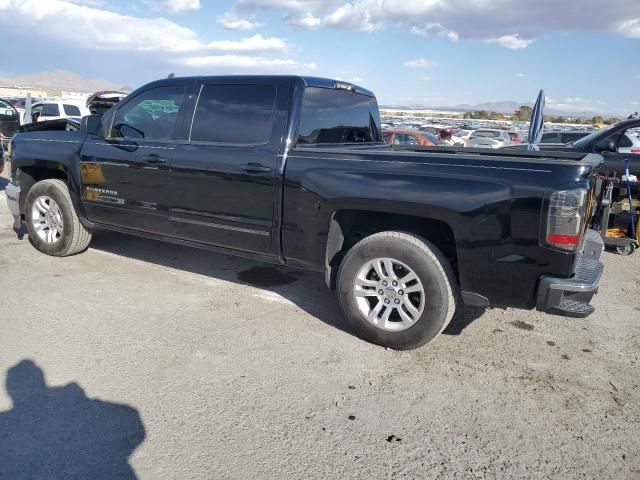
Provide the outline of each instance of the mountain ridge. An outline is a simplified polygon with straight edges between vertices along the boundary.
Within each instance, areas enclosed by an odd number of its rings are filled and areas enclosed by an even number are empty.
[[[103,79],[93,79],[85,78],[74,72],[61,69],[57,69],[52,71],[43,71],[14,77],[0,76],[0,83],[7,85],[12,85],[30,87],[43,89],[49,91],[64,91],[83,92],[90,93],[103,90],[110,90],[131,91],[131,88]]]

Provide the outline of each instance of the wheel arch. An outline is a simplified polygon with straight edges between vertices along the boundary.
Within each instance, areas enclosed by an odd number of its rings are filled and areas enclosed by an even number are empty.
[[[370,235],[384,231],[402,231],[421,236],[435,245],[445,256],[449,262],[459,283],[458,256],[455,231],[451,224],[439,218],[401,214],[393,212],[363,210],[358,209],[337,210],[331,217],[327,239],[325,258],[325,280],[329,289],[335,289],[338,269],[345,255],[356,243]]]
[[[20,202],[20,211],[24,216],[26,199],[30,190],[37,182],[48,179],[59,179],[64,181],[69,189],[69,191],[73,205],[82,223],[88,227],[92,226],[86,217],[84,209],[80,200],[80,186],[71,171],[62,163],[43,160],[30,163],[26,163],[22,162],[16,166],[15,173],[16,180],[21,189]]]

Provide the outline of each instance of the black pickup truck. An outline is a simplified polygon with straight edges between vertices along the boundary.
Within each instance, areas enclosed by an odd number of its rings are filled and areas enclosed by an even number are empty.
[[[594,310],[589,303],[601,277],[602,240],[587,228],[594,206],[594,192],[601,156],[593,154],[529,152],[420,147],[395,149],[383,144],[377,103],[373,93],[352,84],[325,79],[293,76],[231,76],[164,79],[141,87],[100,117],[85,117],[79,131],[49,130],[16,133],[10,149],[12,181],[5,190],[18,227],[25,222],[31,242],[39,251],[59,257],[79,253],[88,247],[94,228],[99,227],[326,273],[328,287],[336,288],[342,310],[362,338],[397,349],[415,348],[431,340],[443,330],[461,304],[534,308],[559,315],[585,317]]]

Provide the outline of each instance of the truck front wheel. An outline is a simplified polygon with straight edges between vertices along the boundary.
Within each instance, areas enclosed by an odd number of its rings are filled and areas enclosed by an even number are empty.
[[[429,342],[445,329],[455,313],[458,294],[457,284],[451,267],[445,256],[430,242],[413,234],[401,232],[382,232],[367,237],[359,242],[345,255],[338,274],[338,294],[341,308],[361,338],[376,344],[400,350],[416,348]]]
[[[91,232],[81,223],[73,205],[67,185],[61,179],[47,179],[34,184],[27,194],[25,218],[30,240],[36,249],[43,253],[53,256],[67,256],[82,252],[87,248],[91,239]]]

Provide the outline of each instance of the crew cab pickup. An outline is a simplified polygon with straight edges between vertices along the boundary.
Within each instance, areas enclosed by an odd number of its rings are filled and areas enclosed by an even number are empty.
[[[40,252],[61,257],[85,251],[97,226],[103,228],[325,273],[328,288],[335,288],[342,309],[357,334],[368,341],[398,349],[416,348],[441,333],[462,304],[537,309],[566,316],[583,317],[594,311],[590,303],[601,276],[602,240],[587,227],[594,207],[596,178],[602,158],[598,154],[558,153],[409,146],[397,149],[383,144],[377,102],[372,92],[351,84],[326,79],[291,76],[232,76],[163,79],[139,88],[100,117],[84,117],[80,130],[56,129],[17,133],[11,144],[12,181],[5,190],[18,227],[25,222],[31,242]]]

